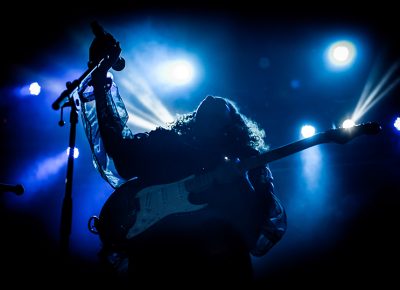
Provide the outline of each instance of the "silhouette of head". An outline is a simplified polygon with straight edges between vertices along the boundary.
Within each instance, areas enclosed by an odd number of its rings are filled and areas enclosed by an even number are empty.
[[[224,98],[211,96],[207,96],[199,105],[196,110],[194,127],[195,135],[200,138],[211,138],[216,137],[223,132],[223,130],[232,120],[231,116],[231,112],[233,108]]]

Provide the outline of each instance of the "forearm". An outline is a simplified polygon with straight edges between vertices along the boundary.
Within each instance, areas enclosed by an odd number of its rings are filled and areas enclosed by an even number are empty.
[[[111,79],[107,78],[103,78],[99,79],[96,79],[96,82],[93,82],[93,86],[95,97],[97,118],[98,120],[99,129],[102,141],[103,141],[105,149],[110,156],[114,157],[116,152],[117,152],[123,141],[123,133],[125,126],[125,122],[119,114],[111,94],[111,85],[112,87]]]
[[[287,225],[285,210],[280,201],[275,194],[272,174],[268,167],[256,168],[251,173],[251,177],[252,183],[259,201],[260,207],[262,210],[259,232],[259,236],[256,245],[251,251],[254,256],[262,256],[268,252],[282,237],[286,231]]]

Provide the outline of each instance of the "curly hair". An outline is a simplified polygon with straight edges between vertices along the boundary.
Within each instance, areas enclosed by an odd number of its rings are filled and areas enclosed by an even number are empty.
[[[232,121],[225,129],[224,136],[227,144],[231,147],[233,146],[237,149],[245,147],[254,149],[260,152],[268,151],[268,147],[265,142],[265,131],[259,127],[257,123],[240,112],[238,106],[232,101],[226,98],[220,98],[225,101],[230,111],[230,116]],[[196,120],[196,111],[179,115],[175,121],[169,124],[168,128],[181,136],[189,138],[193,137],[192,128]]]

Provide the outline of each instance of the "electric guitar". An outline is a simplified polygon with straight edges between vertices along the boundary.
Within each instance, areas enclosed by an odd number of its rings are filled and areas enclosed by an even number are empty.
[[[133,239],[146,231],[169,215],[196,211],[205,208],[208,204],[194,204],[189,201],[189,194],[195,192],[201,192],[212,185],[219,170],[224,167],[220,167],[216,170],[198,175],[192,175],[173,183],[152,185],[144,188],[139,184],[138,180],[132,180],[127,182],[113,192],[106,201],[102,208],[99,216],[95,222],[96,231],[103,243],[113,247],[123,247]],[[361,124],[348,128],[331,129],[277,148],[247,159],[242,160],[234,165],[241,172],[247,171],[316,145],[329,142],[344,144],[356,137],[366,134],[369,135],[376,134],[381,131],[380,125],[373,122]]]

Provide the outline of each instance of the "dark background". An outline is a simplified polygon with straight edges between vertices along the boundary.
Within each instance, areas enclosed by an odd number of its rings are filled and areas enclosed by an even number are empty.
[[[89,25],[94,19],[111,26],[115,35],[125,36],[114,28],[132,21],[136,24],[153,20],[155,30],[159,29],[190,48],[204,49],[209,57],[204,80],[197,89],[190,92],[193,104],[186,97],[169,103],[186,110],[207,94],[232,96],[246,114],[258,121],[266,131],[268,143],[273,148],[295,141],[297,127],[309,116],[320,123],[320,132],[330,128],[346,112],[353,109],[371,68],[378,58],[381,76],[399,57],[398,14],[393,5],[382,2],[349,7],[339,3],[301,4],[242,3],[238,5],[217,3],[195,2],[188,4],[174,2],[149,4],[137,0],[131,4],[124,3],[90,4],[56,3],[49,5],[30,4],[23,8],[15,4],[2,13],[11,15],[11,19],[1,18],[3,68],[1,104],[1,182],[12,184],[24,183],[26,192],[20,197],[8,192],[1,195],[1,252],[2,262],[1,283],[11,282],[15,285],[36,282],[44,285],[53,275],[59,285],[83,276],[88,281],[102,281],[96,258],[99,242],[87,231],[86,222],[91,215],[97,214],[101,204],[112,191],[98,176],[93,167],[82,129],[78,124],[77,144],[83,149],[74,170],[74,220],[71,236],[72,275],[66,275],[58,261],[59,226],[66,168],[29,188],[30,181],[23,176],[37,158],[68,145],[68,126],[62,129],[57,125],[59,114],[50,109],[51,101],[58,97],[56,89],[41,99],[16,98],[15,88],[42,71],[50,72],[63,83],[70,80],[62,71],[67,69],[57,62],[64,56],[67,62],[77,56],[75,71],[84,72],[87,59],[88,44],[92,39]],[[320,187],[309,192],[302,177],[299,154],[271,163],[278,194],[288,209],[288,233],[266,257],[254,260],[257,278],[261,285],[284,285],[294,283],[298,285],[322,287],[334,284],[370,285],[375,283],[381,287],[398,284],[398,214],[400,186],[399,162],[400,136],[392,128],[394,117],[399,115],[399,90],[397,86],[362,118],[363,122],[378,121],[384,130],[377,136],[361,137],[345,145],[321,145],[323,164],[318,170]],[[344,73],[331,78],[302,56],[317,54],[318,47],[311,41],[345,32],[363,39],[364,49],[353,75]],[[289,84],[294,77],[301,81],[300,90],[291,90]],[[260,69],[259,61],[266,58],[271,62],[267,70]],[[84,47],[76,47],[79,32],[86,38]],[[322,201],[317,197],[324,192],[328,197]],[[128,39],[120,39],[123,48]],[[176,36],[167,29],[179,31]]]

